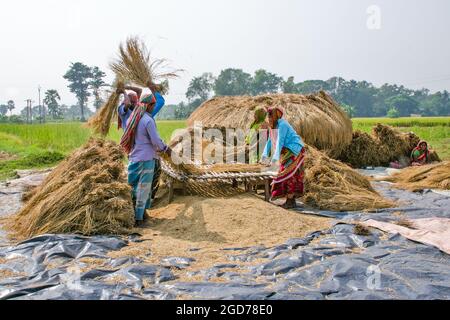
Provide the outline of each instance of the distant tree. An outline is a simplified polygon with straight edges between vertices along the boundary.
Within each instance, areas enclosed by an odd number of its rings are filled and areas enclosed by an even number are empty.
[[[215,79],[211,73],[205,73],[198,77],[194,77],[191,81],[188,88],[186,95],[189,101],[192,101],[199,98],[203,102],[209,99],[211,93],[214,87]]]
[[[279,90],[283,81],[282,77],[280,77],[273,73],[267,72],[264,68],[256,71],[252,81],[250,90],[252,95],[257,95],[269,93],[277,93]]]
[[[234,69],[230,68],[222,71],[219,76],[216,80],[214,86],[214,91],[217,96],[235,96],[251,94],[250,89],[251,89],[252,79],[251,75],[247,73],[240,69]]]
[[[387,117],[392,118],[399,118],[400,116],[400,114],[398,110],[394,107],[390,109],[387,113]]]
[[[62,100],[61,99],[59,93],[55,90],[47,90],[45,94],[44,103],[47,105],[49,113],[52,117],[53,119],[57,119],[61,118],[62,114],[61,110],[60,110],[58,101]]]
[[[69,69],[64,77],[69,83],[69,87],[71,92],[75,94],[78,100],[79,106],[81,113],[80,121],[86,121],[85,114],[85,107],[87,102],[90,95],[89,90],[88,90],[90,86],[92,77],[92,71],[89,67],[82,63],[78,62],[76,63],[72,63]]]
[[[4,116],[6,116],[9,109],[8,110],[8,105],[0,105],[0,116],[6,117]]]
[[[301,94],[309,94],[317,92],[323,90],[329,90],[329,85],[326,81],[318,80],[307,80],[296,85],[296,91]]]
[[[296,85],[294,81],[294,77],[289,77],[287,81],[283,81],[282,84],[282,92],[285,93],[297,93],[297,90]]]
[[[16,109],[15,108],[15,102],[13,100],[9,100],[7,103],[8,109],[10,113],[11,117],[12,115],[12,110]]]
[[[107,76],[104,72],[99,69],[100,68],[96,66],[91,69],[92,77],[91,82],[90,80],[90,85],[93,91],[94,101],[94,106],[97,111],[102,105],[103,101],[100,94],[101,88],[106,86],[108,84],[106,84],[103,79]]]
[[[352,118],[354,117],[355,108],[354,107],[349,105],[344,104],[340,106],[342,107],[342,109],[346,112],[349,117]]]
[[[391,97],[386,100],[386,103],[390,110],[394,109],[398,110],[400,118],[401,117],[408,117],[412,114],[417,112],[419,103],[411,97],[403,94],[404,95],[399,95]]]

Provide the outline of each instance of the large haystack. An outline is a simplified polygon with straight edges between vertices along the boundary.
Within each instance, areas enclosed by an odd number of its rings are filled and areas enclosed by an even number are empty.
[[[194,112],[188,120],[188,125],[193,126],[195,122],[201,122],[204,128],[236,128],[248,130],[254,119],[254,110],[259,107],[267,107],[280,104],[286,111],[286,118],[302,137],[306,143],[326,152],[333,157],[340,154],[343,149],[351,143],[352,135],[352,124],[346,113],[324,91],[317,94],[307,96],[292,94],[281,94],[265,95],[254,97],[217,97],[205,103]]]
[[[425,189],[437,189],[450,190],[450,161],[419,167],[409,167],[388,178],[383,178],[383,180],[394,182],[396,187],[413,191],[417,191]]]
[[[48,233],[80,233],[84,235],[105,234],[115,234],[128,232],[134,223],[134,213],[130,188],[126,182],[123,160],[124,156],[119,146],[115,143],[92,139],[88,144],[77,150],[53,170],[41,186],[36,189],[21,211],[13,218],[12,227],[19,237],[28,237]]]
[[[309,146],[305,166],[305,193],[304,200],[307,204],[320,209],[335,211],[356,211],[370,209],[390,208],[395,204],[381,197],[372,187],[368,179],[350,167],[336,160],[331,159],[321,152]]]

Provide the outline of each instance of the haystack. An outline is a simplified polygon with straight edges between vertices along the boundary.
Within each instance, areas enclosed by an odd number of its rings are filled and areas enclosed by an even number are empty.
[[[131,196],[131,190],[127,183],[123,162],[124,156],[119,146],[114,143],[92,138],[84,147],[77,150],[53,170],[43,183],[35,190],[23,208],[13,219],[11,227],[18,237],[28,237],[48,233],[80,233],[84,235],[109,234],[119,234],[128,232],[134,223],[134,211]]]
[[[305,203],[313,207],[324,210],[339,211],[357,211],[362,210],[387,208],[391,207],[395,204],[383,198],[374,190],[367,178],[348,166],[336,160],[331,159],[323,153],[312,147],[308,147],[305,165],[305,194],[304,199]]]
[[[450,190],[450,161],[429,165],[418,167],[409,167],[386,179],[382,179],[395,183],[396,187],[413,191],[419,191],[425,189],[437,189]]]
[[[254,110],[260,107],[267,107],[277,105],[282,106],[286,112],[286,118],[301,136],[307,144],[314,146],[332,156],[336,156],[352,142],[352,124],[346,113],[335,103],[331,97],[324,92],[307,96],[292,94],[276,94],[253,97],[216,97],[200,106],[191,116],[188,120],[188,125],[193,126],[195,122],[201,122],[204,128],[230,128],[248,130],[254,119]]]
[[[405,162],[404,165],[408,165],[410,156],[413,149],[417,146],[421,139],[415,133],[404,133],[390,126],[381,124],[377,124],[373,129],[371,135],[358,130],[353,133],[353,138],[352,143],[336,158],[354,167],[359,168],[370,166],[389,166],[390,162],[395,161]],[[439,156],[433,151],[429,161],[440,161]]]

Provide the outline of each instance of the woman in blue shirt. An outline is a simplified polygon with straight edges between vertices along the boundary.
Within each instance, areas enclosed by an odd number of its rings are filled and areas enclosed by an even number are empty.
[[[304,190],[304,172],[303,167],[305,159],[305,151],[304,144],[301,138],[287,121],[283,118],[284,112],[281,107],[273,107],[268,110],[269,126],[270,136],[263,154],[263,158],[262,162],[266,163],[270,160],[270,165],[275,165],[279,166],[279,173],[272,183],[272,200],[280,198],[286,198],[286,202],[282,208],[291,209],[296,207],[296,198],[303,196]]]

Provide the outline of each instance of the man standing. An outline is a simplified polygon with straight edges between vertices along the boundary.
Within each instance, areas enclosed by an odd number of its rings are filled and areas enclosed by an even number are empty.
[[[139,106],[134,109],[128,121],[126,129],[121,141],[121,145],[126,153],[129,154],[128,181],[132,188],[132,194],[135,207],[136,223],[138,227],[142,226],[144,221],[145,211],[151,208],[152,200],[151,194],[155,171],[155,164],[159,157],[159,153],[166,153],[170,156],[172,151],[162,140],[159,135],[157,130],[155,121],[151,115],[155,110],[157,100],[153,93],[148,99],[144,99]]]

